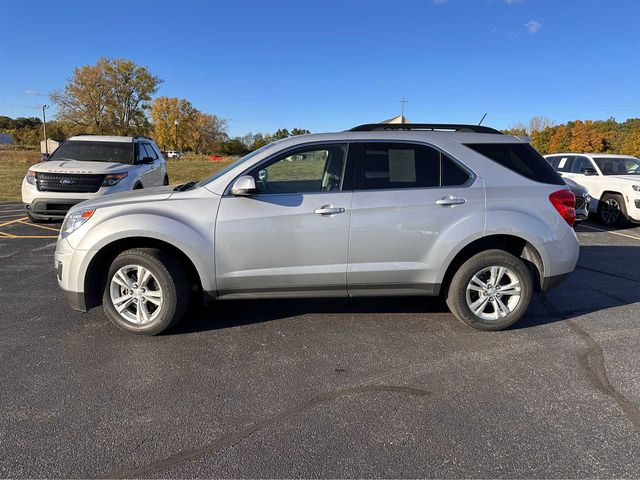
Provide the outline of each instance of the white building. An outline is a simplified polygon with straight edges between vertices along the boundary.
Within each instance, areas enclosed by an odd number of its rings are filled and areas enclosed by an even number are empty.
[[[47,153],[47,146],[48,148],[48,153],[51,154],[60,144],[61,143],[51,139],[47,139],[47,144],[45,147],[45,142],[44,140],[40,142],[41,149],[41,153]]]

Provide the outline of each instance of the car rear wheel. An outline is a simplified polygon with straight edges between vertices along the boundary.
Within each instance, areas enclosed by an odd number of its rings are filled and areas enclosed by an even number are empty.
[[[520,319],[525,313],[530,303],[533,291],[533,279],[530,271],[523,261],[507,252],[500,250],[489,250],[477,254],[466,261],[453,276],[447,295],[447,304],[454,315],[465,324],[480,330],[492,331],[505,329]]]
[[[168,329],[180,320],[188,306],[190,289],[187,275],[182,267],[173,257],[159,249],[137,248],[124,251],[115,258],[110,267],[103,296],[103,309],[111,321],[119,327],[133,333],[148,335],[156,335]]]
[[[618,227],[626,225],[628,222],[626,208],[623,197],[618,194],[605,194],[599,203],[598,214],[600,221],[604,224],[611,227]]]

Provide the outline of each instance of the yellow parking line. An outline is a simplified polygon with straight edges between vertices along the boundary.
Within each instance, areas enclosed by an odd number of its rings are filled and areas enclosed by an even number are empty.
[[[59,232],[59,229],[45,226],[37,224],[31,223],[24,221],[19,221],[18,223],[24,224],[30,226],[44,229],[51,230],[57,232]]]
[[[585,225],[580,225],[580,227],[587,228],[589,229],[607,233],[624,237],[629,238],[640,241],[640,237],[639,237],[632,235],[622,233],[615,231],[607,230]]]
[[[4,223],[0,223],[0,228],[11,224],[20,222],[28,219],[26,218],[28,217],[23,217],[21,218],[9,221]]]
[[[2,232],[0,232],[0,235],[4,237],[9,237],[9,238],[13,237],[13,235]]]

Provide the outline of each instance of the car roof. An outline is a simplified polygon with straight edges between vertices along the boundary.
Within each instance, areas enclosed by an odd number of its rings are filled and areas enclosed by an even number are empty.
[[[147,137],[141,136],[122,136],[100,135],[77,135],[69,138],[67,141],[84,141],[107,142],[131,143],[138,140],[153,141],[152,139]]]
[[[606,158],[637,158],[632,155],[618,154],[592,153],[588,153],[566,152],[557,153],[549,154],[545,155],[545,157],[569,155],[575,155],[591,157]]]

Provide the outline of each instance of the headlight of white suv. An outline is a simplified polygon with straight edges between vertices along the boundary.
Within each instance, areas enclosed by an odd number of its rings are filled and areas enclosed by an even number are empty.
[[[122,179],[126,178],[128,174],[125,172],[126,173],[110,174],[105,176],[102,186],[108,186],[108,187],[117,185]]]
[[[639,191],[640,193],[640,185],[632,185],[632,187],[634,191]]]
[[[73,212],[66,216],[61,229],[60,233],[61,239],[66,237],[76,230],[90,219],[94,213],[96,209],[88,209],[86,210],[81,210]]]
[[[37,181],[36,172],[33,171],[29,169],[26,175],[26,182],[32,185],[36,185]]]

